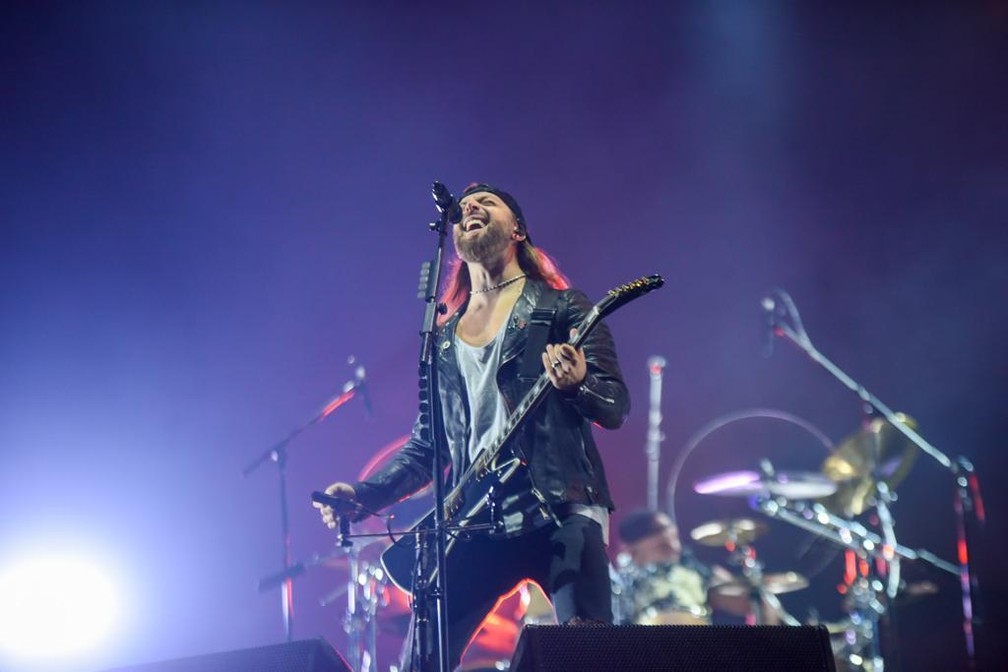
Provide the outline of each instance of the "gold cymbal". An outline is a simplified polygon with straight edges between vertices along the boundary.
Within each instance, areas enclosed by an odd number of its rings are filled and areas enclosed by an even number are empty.
[[[764,574],[759,586],[763,591],[773,594],[781,594],[806,588],[809,584],[809,580],[804,576],[796,572],[789,571],[787,572]],[[736,597],[749,595],[753,586],[749,581],[743,578],[740,578],[711,586],[710,592],[724,597]]]
[[[870,506],[870,499],[875,492],[877,483],[884,483],[892,490],[906,477],[916,458],[918,447],[890,423],[880,418],[874,418],[867,426],[844,439],[824,461],[821,470],[826,477],[838,483],[837,492],[820,500],[828,509],[842,512],[846,515],[858,515]],[[911,429],[916,429],[916,422],[906,414],[896,413],[897,420]]]
[[[690,532],[690,537],[696,542],[704,546],[720,547],[732,542],[736,544],[747,544],[766,533],[768,527],[764,522],[746,518],[716,520],[701,524]]]

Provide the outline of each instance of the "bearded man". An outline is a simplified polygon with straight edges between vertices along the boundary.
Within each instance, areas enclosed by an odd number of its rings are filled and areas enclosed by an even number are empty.
[[[515,441],[523,467],[493,491],[498,533],[475,533],[458,538],[447,558],[447,613],[449,660],[457,666],[468,640],[499,597],[527,578],[538,582],[550,597],[559,622],[612,622],[609,564],[605,551],[612,503],[601,458],[592,435],[592,424],[611,430],[622,426],[629,409],[629,395],[621,375],[610,330],[600,322],[576,348],[567,341],[593,306],[584,293],[573,289],[546,253],[532,245],[522,210],[512,195],[489,184],[472,184],[460,197],[461,220],[453,225],[452,236],[458,258],[443,298],[448,308],[435,337],[444,463],[451,465],[448,487],[499,436],[508,418],[544,369],[554,389],[527,419]],[[385,468],[361,483],[332,483],[326,493],[357,504],[365,512],[377,511],[426,486],[431,480],[434,445],[427,439],[419,418],[410,438]],[[542,323],[547,315],[539,347],[528,346],[533,325]],[[332,509],[320,507],[324,523],[336,525]]]

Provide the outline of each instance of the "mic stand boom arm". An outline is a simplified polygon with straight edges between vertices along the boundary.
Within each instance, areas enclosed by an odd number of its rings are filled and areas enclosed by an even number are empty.
[[[297,567],[292,561],[286,470],[288,452],[287,447],[294,439],[311,426],[324,420],[337,409],[359,394],[359,386],[349,384],[342,393],[327,403],[317,415],[293,430],[282,440],[265,450],[242,469],[242,476],[247,477],[268,461],[276,462],[279,479],[279,493],[281,520],[282,555],[283,568],[279,574],[283,575],[281,584],[282,614],[286,641],[293,641],[293,575],[289,572]]]
[[[974,604],[978,597],[978,583],[970,561],[968,525],[965,517],[966,511],[975,512],[979,521],[983,521],[983,506],[979,496],[979,485],[972,465],[966,458],[960,457],[954,461],[926,440],[912,428],[901,422],[890,408],[816,349],[802,327],[796,308],[790,298],[783,292],[779,292],[780,297],[784,300],[787,314],[792,317],[798,329],[775,318],[772,327],[774,335],[788,340],[800,349],[884,418],[896,429],[928,455],[952,473],[956,482],[954,506],[956,516],[959,574],[963,600],[963,627],[968,658],[972,668],[975,661],[974,634],[975,619]]]

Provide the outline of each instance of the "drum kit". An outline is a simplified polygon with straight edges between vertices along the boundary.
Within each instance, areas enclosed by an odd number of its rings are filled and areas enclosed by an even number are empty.
[[[843,580],[837,585],[844,617],[836,623],[823,623],[830,633],[838,670],[879,672],[885,668],[880,626],[895,600],[910,594],[933,594],[934,583],[908,585],[901,580],[900,561],[906,559],[922,560],[956,575],[959,568],[923,550],[907,548],[896,542],[894,521],[889,508],[898,485],[906,477],[917,456],[916,445],[883,420],[873,419],[833,448],[818,471],[777,471],[768,460],[759,460],[758,470],[718,473],[694,482],[693,492],[706,496],[747,498],[750,507],[767,517],[793,525],[837,545],[845,557]],[[729,578],[707,577],[707,601],[697,599],[699,575],[679,565],[641,568],[625,562],[616,571],[624,622],[690,624],[711,623],[711,609],[745,617],[748,624],[801,624],[785,610],[776,596],[809,587],[809,578],[793,571],[766,573],[753,545],[770,531],[764,519],[745,517],[709,521],[690,530],[690,537],[696,545],[723,548],[728,554],[727,563],[737,569]],[[898,420],[913,429],[913,419],[897,413]]]

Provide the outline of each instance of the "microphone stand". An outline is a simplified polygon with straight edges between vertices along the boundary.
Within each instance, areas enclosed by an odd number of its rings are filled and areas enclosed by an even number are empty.
[[[974,640],[976,620],[974,605],[979,596],[979,585],[971,562],[969,525],[966,516],[968,511],[980,522],[984,522],[984,511],[977,478],[971,462],[962,456],[953,461],[913,429],[899,420],[895,412],[816,349],[805,331],[796,307],[790,296],[782,290],[775,290],[775,298],[768,297],[763,300],[763,306],[770,317],[773,334],[794,344],[845,386],[856,394],[860,399],[924,452],[952,473],[956,482],[954,505],[956,519],[959,575],[962,593],[963,625],[969,669],[975,668],[975,644]],[[777,317],[790,316],[793,326]],[[776,301],[781,301],[779,309]]]
[[[428,556],[426,535],[422,531],[416,538],[418,567],[415,577],[414,602],[417,616],[416,621],[414,654],[420,659],[412,661],[415,669],[417,661],[425,672],[431,654],[427,650],[430,622],[430,602],[434,603],[434,628],[436,637],[437,671],[449,672],[447,625],[447,611],[446,522],[444,518],[444,467],[442,460],[443,419],[440,409],[434,342],[437,315],[446,313],[446,307],[438,301],[438,288],[440,284],[446,236],[458,206],[444,184],[434,181],[432,195],[440,215],[438,220],[429,224],[430,230],[438,235],[433,259],[423,264],[421,270],[421,297],[426,303],[420,335],[421,341],[419,361],[421,414],[427,416],[424,426],[430,434],[428,438],[433,450],[432,479],[434,500],[433,533],[435,556],[435,574],[433,590],[428,584],[429,571],[425,565]]]
[[[361,384],[352,381],[344,387],[344,391],[325,405],[317,415],[292,431],[283,439],[263,452],[245,467],[241,472],[243,477],[247,477],[268,461],[276,462],[279,481],[279,494],[281,521],[282,569],[278,574],[284,575],[281,585],[282,613],[286,641],[293,641],[293,574],[289,573],[296,568],[291,559],[291,541],[289,523],[289,512],[286,469],[288,454],[288,445],[305,430],[322,421],[358,394]]]

